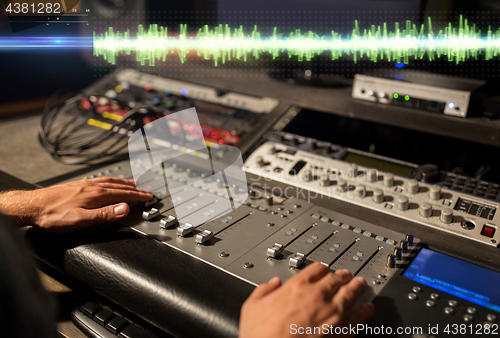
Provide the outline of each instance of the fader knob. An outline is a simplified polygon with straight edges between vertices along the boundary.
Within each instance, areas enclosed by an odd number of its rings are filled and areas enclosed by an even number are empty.
[[[447,208],[441,211],[440,219],[442,223],[448,224],[452,223],[453,219],[453,212],[451,209]]]
[[[388,187],[392,187],[394,184],[394,175],[391,173],[385,173],[383,179],[384,186]]]
[[[409,207],[409,201],[407,197],[405,196],[400,196],[396,198],[396,205],[398,209],[403,210],[403,211],[408,209]]]
[[[373,201],[377,203],[382,203],[384,201],[384,197],[383,192],[381,189],[375,189],[373,192]]]
[[[314,176],[311,170],[307,170],[304,174],[302,178],[304,180],[308,182],[313,180]]]
[[[392,254],[391,254],[387,256],[386,265],[386,266],[390,268],[394,268],[396,264],[396,256]]]
[[[437,185],[434,185],[430,188],[429,193],[429,197],[434,200],[439,200],[441,197],[441,187]]]
[[[369,182],[373,182],[377,181],[377,170],[375,169],[369,169],[367,173],[367,179]]]
[[[355,188],[355,193],[356,197],[361,198],[365,197],[366,193],[366,189],[365,186],[361,185],[360,185]]]
[[[411,179],[407,184],[407,189],[410,193],[414,194],[418,192],[419,186],[418,181],[414,179]]]
[[[273,204],[273,196],[268,196],[266,197],[266,201],[268,205],[268,206],[272,206]]]
[[[426,217],[427,218],[432,216],[432,208],[431,204],[427,203],[423,203],[420,207],[420,208],[419,212],[422,217]]]

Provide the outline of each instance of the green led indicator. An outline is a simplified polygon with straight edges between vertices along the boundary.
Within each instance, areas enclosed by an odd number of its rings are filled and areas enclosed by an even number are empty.
[[[396,93],[394,93],[393,96],[394,99],[396,99],[400,96]]]
[[[410,97],[407,95],[404,97],[406,101],[409,101]]]

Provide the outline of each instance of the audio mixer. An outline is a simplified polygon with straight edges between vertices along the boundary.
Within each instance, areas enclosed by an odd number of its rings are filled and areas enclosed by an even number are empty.
[[[106,176],[132,179],[135,168],[147,169],[138,180],[147,183],[141,187],[152,190],[155,199],[143,205],[132,205],[132,212],[120,223],[252,285],[259,285],[278,275],[284,282],[313,262],[321,262],[332,270],[345,269],[366,279],[369,288],[360,301],[373,301],[377,310],[370,326],[402,327],[419,326],[423,328],[420,337],[441,336],[431,331],[432,325],[461,325],[475,323],[497,331],[500,313],[500,294],[496,288],[483,286],[499,283],[500,272],[454,256],[428,245],[408,232],[392,230],[378,223],[331,209],[330,204],[287,195],[288,188],[302,189],[330,200],[340,200],[367,210],[436,229],[444,233],[469,239],[488,247],[498,247],[498,185],[439,170],[436,165],[421,165],[371,153],[309,136],[304,136],[287,129],[302,110],[314,124],[319,113],[293,106],[251,148],[241,169],[247,174],[247,183],[230,184],[231,180],[221,180],[213,173],[193,169],[191,155],[182,156],[174,163],[163,162],[161,166],[147,168],[137,158],[113,163],[60,180],[51,180],[49,184]],[[174,80],[164,80],[128,70],[112,78],[116,85],[134,87],[138,94],[152,102],[168,87],[181,103],[178,110],[199,101],[181,98],[184,86],[194,96],[202,96],[207,100],[219,100],[215,90],[206,89],[208,95],[199,94],[185,83],[178,89]],[[260,98],[257,102],[245,101],[246,110],[258,114],[274,109],[276,102]],[[265,181],[282,184],[283,189],[278,193],[253,181],[253,176]],[[229,143],[239,145],[238,141],[230,142],[223,138],[209,140],[210,134],[203,134],[211,149]],[[221,115],[215,112],[222,126],[237,119],[235,114]],[[181,187],[190,183],[190,188],[171,195],[164,180],[170,186]],[[161,96],[161,105],[167,105],[170,96]],[[235,136],[252,133],[246,125],[243,133]],[[230,190],[232,203],[225,203]],[[186,222],[181,215],[188,215],[190,221]],[[120,93],[108,93],[108,99]]]
[[[476,278],[492,284],[499,280],[500,273],[456,258],[427,247],[411,234],[402,233],[299,199],[275,195],[263,190],[250,190],[246,201],[236,209],[226,208],[224,203],[216,203],[227,187],[215,180],[211,184],[200,186],[195,194],[177,196],[174,201],[168,194],[156,194],[155,199],[144,206],[135,206],[132,213],[120,223],[200,260],[256,286],[278,275],[284,282],[312,262],[322,262],[333,270],[348,269],[355,275],[365,277],[369,286],[361,301],[373,300],[377,310],[371,326],[421,326],[425,329],[436,323],[455,324],[479,323],[497,327],[500,307],[500,294],[493,288],[483,288]],[[105,176],[133,178],[129,161],[122,161],[68,180]],[[196,227],[188,227],[177,219],[176,211],[180,208],[192,210],[193,217],[210,214],[213,219]],[[268,155],[273,147],[280,150],[273,155],[290,156],[282,145],[265,144],[246,161],[247,166],[264,153]],[[166,179],[184,182],[191,176],[189,171],[165,167]],[[376,194],[366,198],[365,207],[369,207]],[[280,166],[284,162],[293,167],[297,164],[282,159]],[[395,187],[400,186],[398,177],[393,176]],[[163,174],[157,173],[159,181],[163,182]],[[420,192],[425,195],[430,193],[430,189]],[[354,189],[354,197],[362,190]],[[384,186],[382,177],[377,184]],[[154,170],[148,174],[150,178],[155,174]],[[340,181],[335,188],[343,186]],[[440,219],[444,216],[431,216]]]

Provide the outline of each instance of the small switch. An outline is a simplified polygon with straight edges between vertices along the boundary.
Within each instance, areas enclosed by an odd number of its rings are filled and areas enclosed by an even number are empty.
[[[484,225],[481,232],[481,235],[492,238],[494,235],[496,230],[497,229],[491,226],[485,225]]]

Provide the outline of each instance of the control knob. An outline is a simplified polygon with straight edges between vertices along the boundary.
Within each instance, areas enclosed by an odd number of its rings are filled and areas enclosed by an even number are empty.
[[[345,191],[347,187],[347,182],[343,179],[338,179],[337,181],[337,185],[341,191]]]
[[[377,181],[377,170],[375,169],[369,169],[367,173],[367,179],[369,182],[373,182]]]
[[[356,197],[361,198],[365,197],[366,193],[366,189],[365,186],[361,185],[360,185],[355,188],[355,193]]]
[[[441,199],[441,187],[437,185],[432,185],[434,186],[430,187],[429,193],[429,197],[434,200],[438,200]]]
[[[390,268],[394,268],[396,265],[396,256],[392,254],[387,255],[386,266]]]
[[[414,237],[413,234],[406,234],[405,239],[405,241],[407,241],[409,245],[410,246],[414,245],[413,244]]]
[[[405,196],[398,196],[396,199],[396,205],[398,209],[403,210],[403,211],[408,209],[409,207],[409,201],[407,197]]]
[[[294,256],[290,258],[289,262],[289,266],[292,268],[297,268],[301,266],[304,262],[305,260],[305,254],[298,252],[294,255]]]
[[[275,258],[280,254],[283,252],[284,248],[283,244],[275,243],[273,246],[267,249],[267,257]]]
[[[348,172],[349,172],[349,177],[355,178],[356,176],[357,178],[358,172],[358,167],[357,165],[353,163],[352,165],[351,163],[351,167]]]
[[[384,197],[383,192],[381,189],[375,189],[373,192],[373,201],[377,203],[382,203],[384,201]]]
[[[397,258],[395,259],[400,260],[402,257],[402,248],[398,247],[397,247],[395,249],[394,247],[393,255]]]
[[[391,173],[385,173],[383,179],[384,186],[388,187],[392,187],[394,184],[394,175]]]
[[[409,181],[407,185],[408,192],[410,192],[412,194],[418,193],[419,185],[418,181],[415,179],[413,179]]]
[[[451,209],[447,208],[441,211],[440,219],[442,223],[448,224],[452,223],[453,219],[453,212]]]
[[[400,248],[401,248],[403,253],[407,253],[408,251],[409,242],[406,240],[404,240],[400,242]]]
[[[321,180],[320,184],[322,187],[327,187],[331,185],[334,180],[334,175],[326,175],[322,181]]]
[[[423,203],[420,207],[420,208],[419,212],[422,217],[426,217],[427,218],[432,216],[432,208],[431,204],[427,203]]]

